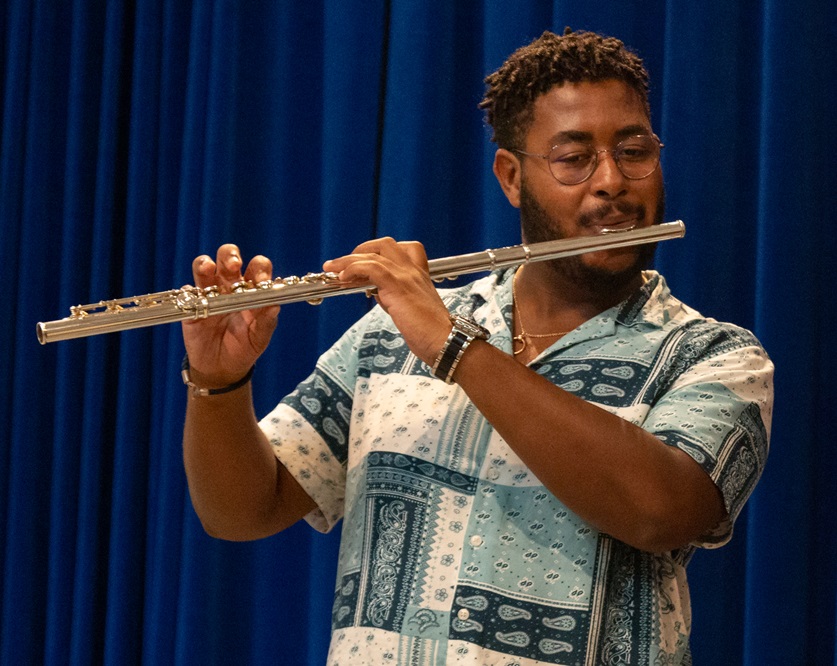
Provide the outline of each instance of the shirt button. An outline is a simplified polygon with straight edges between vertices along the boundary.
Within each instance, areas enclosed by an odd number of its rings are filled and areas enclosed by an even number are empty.
[[[487,473],[487,477],[491,480],[496,480],[499,478],[500,474],[499,470],[495,468],[490,468]]]
[[[474,547],[478,547],[482,545],[483,543],[483,538],[478,535],[474,535],[470,537],[470,545]]]
[[[469,619],[470,615],[470,613],[468,609],[462,608],[458,610],[457,614],[457,618],[460,620],[464,621]]]

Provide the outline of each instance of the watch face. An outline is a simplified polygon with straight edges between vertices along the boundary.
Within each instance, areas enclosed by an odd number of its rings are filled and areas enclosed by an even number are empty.
[[[457,315],[451,317],[454,328],[460,331],[469,337],[473,338],[477,338],[485,340],[489,339],[489,334],[488,330],[478,324],[474,321]]]

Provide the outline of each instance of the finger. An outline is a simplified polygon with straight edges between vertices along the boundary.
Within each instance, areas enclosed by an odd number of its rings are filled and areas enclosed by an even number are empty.
[[[244,275],[245,280],[255,284],[272,280],[272,263],[270,259],[262,255],[257,255],[250,260]],[[276,323],[275,319],[279,312],[280,308],[277,304],[276,306],[267,306],[256,311],[256,316],[260,322],[267,321],[267,325],[270,331],[275,327]]]
[[[354,249],[353,254],[378,254],[388,258],[399,264],[403,264],[405,260],[423,268],[427,268],[427,256],[423,245],[416,241],[396,241],[390,237],[384,237],[363,243]]]
[[[389,259],[377,254],[364,254],[362,255],[351,255],[326,263],[330,266],[327,270],[337,273],[340,281],[346,283],[367,284],[380,285],[382,281],[392,274],[395,266]]]
[[[389,237],[385,237],[364,242],[354,248],[351,254],[345,255],[326,261],[323,265],[323,270],[329,272],[334,272],[339,273],[353,262],[371,260],[377,255],[384,256],[385,249],[396,246],[395,240]]]
[[[399,251],[404,253],[408,257],[412,263],[428,271],[429,267],[426,251],[422,243],[415,241],[404,241],[397,244]]]
[[[398,245],[394,238],[390,237],[380,237],[382,238],[373,239],[366,241],[357,246],[352,252],[352,254],[364,254],[368,253],[375,254],[385,254],[389,250]]]
[[[348,284],[370,284],[380,288],[387,286],[392,287],[397,281],[406,284],[416,284],[429,278],[426,258],[422,247],[418,250],[414,248],[410,253],[400,249],[398,254],[392,258],[379,254],[359,254],[351,255],[327,262],[324,266],[324,270],[337,273],[339,281]]]
[[[198,288],[205,288],[215,284],[215,279],[216,265],[208,255],[200,255],[193,260],[192,267],[192,271],[194,283]]]
[[[353,254],[347,255],[326,261],[323,265],[323,270],[329,272],[340,273],[353,264],[360,262],[373,261],[380,259],[381,255],[365,253],[367,254]]]
[[[268,282],[272,280],[272,263],[270,259],[262,255],[256,255],[249,262],[244,274],[244,279],[254,284],[262,282]],[[280,306],[276,305],[274,306],[266,306],[253,311],[256,324],[260,327],[266,327],[265,330],[270,332],[267,335],[267,340],[272,332],[276,325],[276,318],[280,310]]]
[[[250,260],[244,274],[245,279],[254,283],[272,280],[272,273],[273,269],[271,260],[263,255],[257,255]]]
[[[277,325],[277,320],[280,309],[279,305],[268,306],[253,311],[254,317],[253,321],[254,331],[254,336],[257,341],[265,341],[262,343],[257,343],[260,353],[265,348]]]
[[[395,264],[403,266],[409,263],[417,266],[426,271],[429,269],[426,252],[422,244],[415,241],[408,241],[398,242],[388,237],[368,241],[357,246],[351,254],[328,261],[323,266],[324,271],[340,272],[352,262],[371,260],[376,256],[387,258]]]
[[[233,244],[225,244],[218,248],[216,259],[216,273],[222,282],[232,283],[241,279],[241,272],[243,264],[239,248]]]

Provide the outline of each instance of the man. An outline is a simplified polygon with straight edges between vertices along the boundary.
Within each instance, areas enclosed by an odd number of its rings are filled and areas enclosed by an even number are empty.
[[[674,299],[661,275],[647,270],[649,247],[602,251],[500,271],[460,289],[437,292],[428,277],[422,246],[379,238],[323,266],[345,281],[374,284],[379,304],[318,361],[317,370],[260,423],[255,418],[248,381],[254,362],[270,341],[278,307],[183,324],[193,389],[187,412],[183,452],[193,503],[208,533],[232,540],[271,535],[303,518],[322,531],[344,519],[329,663],[478,664],[690,664],[688,641],[691,623],[685,566],[695,547],[723,545],[766,460],[772,397],[772,364],[750,332],[706,318]],[[548,32],[510,57],[488,80],[484,107],[498,144],[493,171],[511,204],[520,208],[523,240],[529,242],[646,227],[662,220],[664,199],[658,140],[650,127],[646,73],[639,59],[615,39],[568,31],[562,38]],[[195,284],[229,289],[245,265],[234,245],[194,261]],[[245,269],[246,279],[269,279],[270,260],[256,256]]]

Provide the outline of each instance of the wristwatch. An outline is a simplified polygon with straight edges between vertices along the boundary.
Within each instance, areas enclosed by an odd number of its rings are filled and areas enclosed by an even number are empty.
[[[488,340],[489,336],[489,331],[471,319],[458,315],[451,315],[450,319],[453,327],[446,341],[438,355],[432,369],[433,375],[449,384],[453,383],[453,374],[464,352],[475,339]]]

